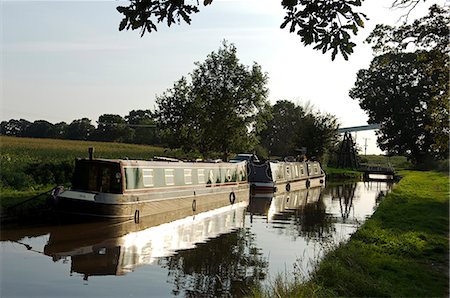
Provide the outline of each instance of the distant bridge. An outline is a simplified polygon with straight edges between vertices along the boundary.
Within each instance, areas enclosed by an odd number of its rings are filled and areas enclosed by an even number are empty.
[[[371,125],[358,126],[342,128],[340,128],[336,131],[339,133],[354,132],[372,130],[378,129],[382,126],[379,124],[369,124]]]

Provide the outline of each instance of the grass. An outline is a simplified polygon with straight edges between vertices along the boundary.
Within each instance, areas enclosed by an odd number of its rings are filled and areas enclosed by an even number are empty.
[[[324,168],[326,174],[327,180],[341,181],[343,180],[360,181],[361,179],[361,172],[355,170],[349,169],[344,169],[329,167]]]
[[[368,296],[423,297],[448,297],[449,283],[448,270],[449,266],[449,177],[445,174],[434,172],[403,171],[399,174],[404,176],[397,187],[383,199],[377,210],[349,240],[327,255],[318,265],[311,278],[307,281],[289,280],[278,277],[268,290],[255,290],[254,296],[285,297],[322,297],[343,296],[357,297]]]

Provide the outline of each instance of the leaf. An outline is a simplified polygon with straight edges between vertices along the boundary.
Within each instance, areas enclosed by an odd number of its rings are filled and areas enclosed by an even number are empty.
[[[115,9],[120,13],[124,14],[126,13],[128,9],[127,7],[119,6]]]
[[[283,29],[287,26],[286,25],[291,21],[286,17],[285,16],[285,21],[281,24],[280,28]]]
[[[125,19],[124,17],[120,23],[119,27],[119,31],[120,31],[124,30],[128,22],[128,18],[126,16]]]

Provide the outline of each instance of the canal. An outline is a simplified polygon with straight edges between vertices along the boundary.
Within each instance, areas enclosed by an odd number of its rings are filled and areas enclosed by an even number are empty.
[[[358,183],[331,184],[324,187],[272,195],[257,194],[250,196],[248,201],[193,215],[179,214],[163,215],[141,220],[138,224],[133,222],[115,223],[108,222],[7,228],[2,228],[0,236],[1,254],[0,297],[120,297],[240,297],[253,286],[269,284],[279,274],[293,278],[307,278],[314,266],[326,252],[347,239],[374,211],[385,193],[390,190],[391,185],[385,182],[356,182]]]

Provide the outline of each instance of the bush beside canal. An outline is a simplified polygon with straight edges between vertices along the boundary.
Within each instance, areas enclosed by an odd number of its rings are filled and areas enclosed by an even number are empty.
[[[286,297],[319,297],[342,296],[360,297],[365,296],[448,297],[449,239],[449,178],[446,173],[405,171],[400,173],[404,177],[391,193],[386,196],[370,219],[368,219],[356,233],[352,235],[349,241],[328,254],[318,265],[311,278],[307,281],[294,280],[289,281],[285,278],[278,277],[268,290],[255,290],[255,296]]]

